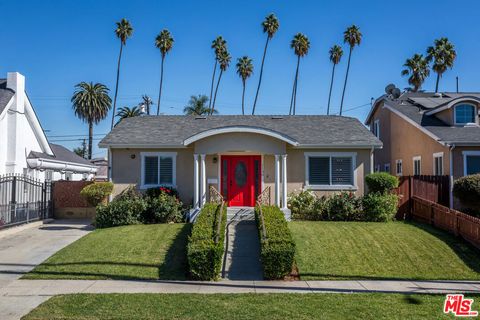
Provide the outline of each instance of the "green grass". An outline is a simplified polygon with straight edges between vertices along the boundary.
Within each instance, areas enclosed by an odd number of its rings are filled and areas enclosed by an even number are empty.
[[[135,225],[96,230],[61,250],[52,256],[22,278],[27,279],[168,279],[185,280],[187,271],[186,250],[187,239],[190,232],[190,225],[184,224],[156,224],[154,225]]]
[[[480,280],[480,251],[474,248],[462,240],[437,229],[424,225],[400,222],[384,223],[349,222],[290,222],[290,227],[297,246],[296,260],[302,280],[349,279],[461,279]]]
[[[322,294],[225,294],[204,295],[194,294],[84,294],[57,296],[52,298],[38,307],[22,319],[26,320],[43,319],[53,320],[58,319],[189,319],[293,319],[297,320],[306,319],[440,319],[454,318],[442,314],[445,295],[360,294]],[[478,301],[473,304],[474,309],[478,309]],[[469,295],[477,300],[478,296]]]

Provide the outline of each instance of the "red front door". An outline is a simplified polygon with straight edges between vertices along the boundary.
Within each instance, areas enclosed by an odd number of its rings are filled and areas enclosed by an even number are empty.
[[[255,206],[255,199],[259,193],[261,180],[261,156],[221,156],[221,167],[222,177],[221,181],[222,187],[222,194],[228,202],[228,206]]]

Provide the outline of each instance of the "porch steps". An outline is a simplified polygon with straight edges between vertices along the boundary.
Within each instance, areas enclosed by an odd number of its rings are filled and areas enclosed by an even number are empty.
[[[228,207],[227,210],[227,221],[231,222],[232,221],[248,221],[252,220],[253,221],[255,220],[254,215],[254,208],[250,207]]]

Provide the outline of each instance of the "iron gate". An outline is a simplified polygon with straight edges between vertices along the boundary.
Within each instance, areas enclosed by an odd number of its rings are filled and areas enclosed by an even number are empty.
[[[0,228],[10,226],[53,217],[52,194],[52,183],[48,181],[43,182],[25,175],[15,174],[0,175]]]

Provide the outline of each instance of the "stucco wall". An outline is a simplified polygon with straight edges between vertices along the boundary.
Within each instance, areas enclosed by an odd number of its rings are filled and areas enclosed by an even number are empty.
[[[455,147],[453,151],[454,165],[453,171],[454,179],[456,179],[463,176],[464,174],[464,160],[462,152],[465,151],[476,151],[480,152],[480,147]]]

